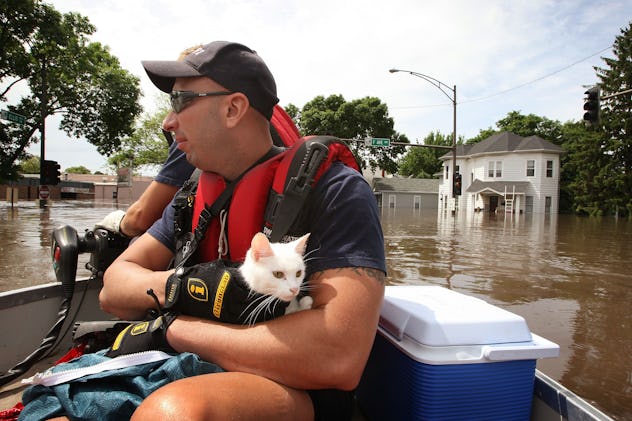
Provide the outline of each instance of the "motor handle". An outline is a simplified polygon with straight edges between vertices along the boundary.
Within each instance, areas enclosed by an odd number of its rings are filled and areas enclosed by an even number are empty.
[[[79,251],[79,239],[76,230],[70,226],[66,225],[55,229],[52,233],[51,254],[54,270],[57,281],[61,283],[64,296],[67,300],[73,297],[77,268]]]

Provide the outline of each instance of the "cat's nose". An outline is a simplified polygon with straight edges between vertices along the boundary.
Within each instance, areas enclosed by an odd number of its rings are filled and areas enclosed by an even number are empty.
[[[298,292],[298,288],[296,287],[292,287],[291,289],[290,287],[290,292],[294,295],[296,295]]]

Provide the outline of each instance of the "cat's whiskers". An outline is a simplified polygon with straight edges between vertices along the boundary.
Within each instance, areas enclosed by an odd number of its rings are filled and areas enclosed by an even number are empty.
[[[269,295],[262,295],[256,298],[253,302],[249,304],[247,308],[241,313],[240,317],[247,313],[248,315],[245,320],[247,325],[251,326],[254,325],[259,316],[263,312],[268,312],[271,314],[273,314],[277,305],[278,305],[280,300],[273,296]]]
[[[311,257],[309,257],[311,254],[316,252],[320,250],[320,247],[311,250],[303,255],[304,262],[305,261],[306,261]]]

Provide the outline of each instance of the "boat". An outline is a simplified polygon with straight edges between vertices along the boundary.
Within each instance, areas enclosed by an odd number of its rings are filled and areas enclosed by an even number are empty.
[[[126,245],[105,232],[86,231],[85,235],[79,235],[71,226],[57,228],[53,233],[51,252],[57,282],[0,293],[0,334],[5,339],[0,345],[0,376],[20,365],[20,373],[0,387],[0,411],[13,408],[20,400],[25,386],[19,381],[53,365],[73,347],[73,332],[77,321],[112,321],[111,316],[101,310],[98,304],[98,294],[102,286],[102,275],[105,268]],[[534,362],[532,372],[528,378],[529,404],[526,418],[516,418],[542,421],[557,420],[613,420],[609,416],[547,375],[536,369]],[[391,343],[395,354],[407,351],[398,343],[398,339],[412,341],[402,324],[402,314],[398,312],[397,305],[403,295],[410,295],[410,291],[402,291],[407,286],[387,286],[387,295],[392,298],[385,301],[376,340],[387,344]],[[371,410],[371,404],[364,405],[359,393],[354,421],[376,420],[385,419]],[[93,273],[90,277],[76,280],[77,256],[81,253],[91,253],[91,260],[86,266]],[[363,391],[370,401],[380,401],[372,393],[376,390],[372,384],[363,384],[374,381],[365,373],[358,391]],[[404,302],[406,324],[409,319],[424,319],[423,310]],[[377,360],[379,366],[390,367],[385,360],[394,358],[379,352],[375,346],[368,364]],[[416,405],[415,400],[406,395],[414,396],[416,391],[408,389],[399,399]],[[426,419],[425,416],[395,416],[387,419]],[[555,348],[544,339],[546,353],[549,357]],[[510,354],[517,359],[523,358],[514,353],[504,349],[505,354]],[[490,405],[487,401],[473,405]],[[420,344],[413,340],[415,348]],[[446,292],[431,290],[441,294]],[[393,376],[397,382],[398,374]]]

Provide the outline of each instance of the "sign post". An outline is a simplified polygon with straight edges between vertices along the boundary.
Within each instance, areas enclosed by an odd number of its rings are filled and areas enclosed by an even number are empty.
[[[50,196],[50,190],[48,186],[46,185],[40,185],[39,190],[39,199],[42,200],[48,200]]]

